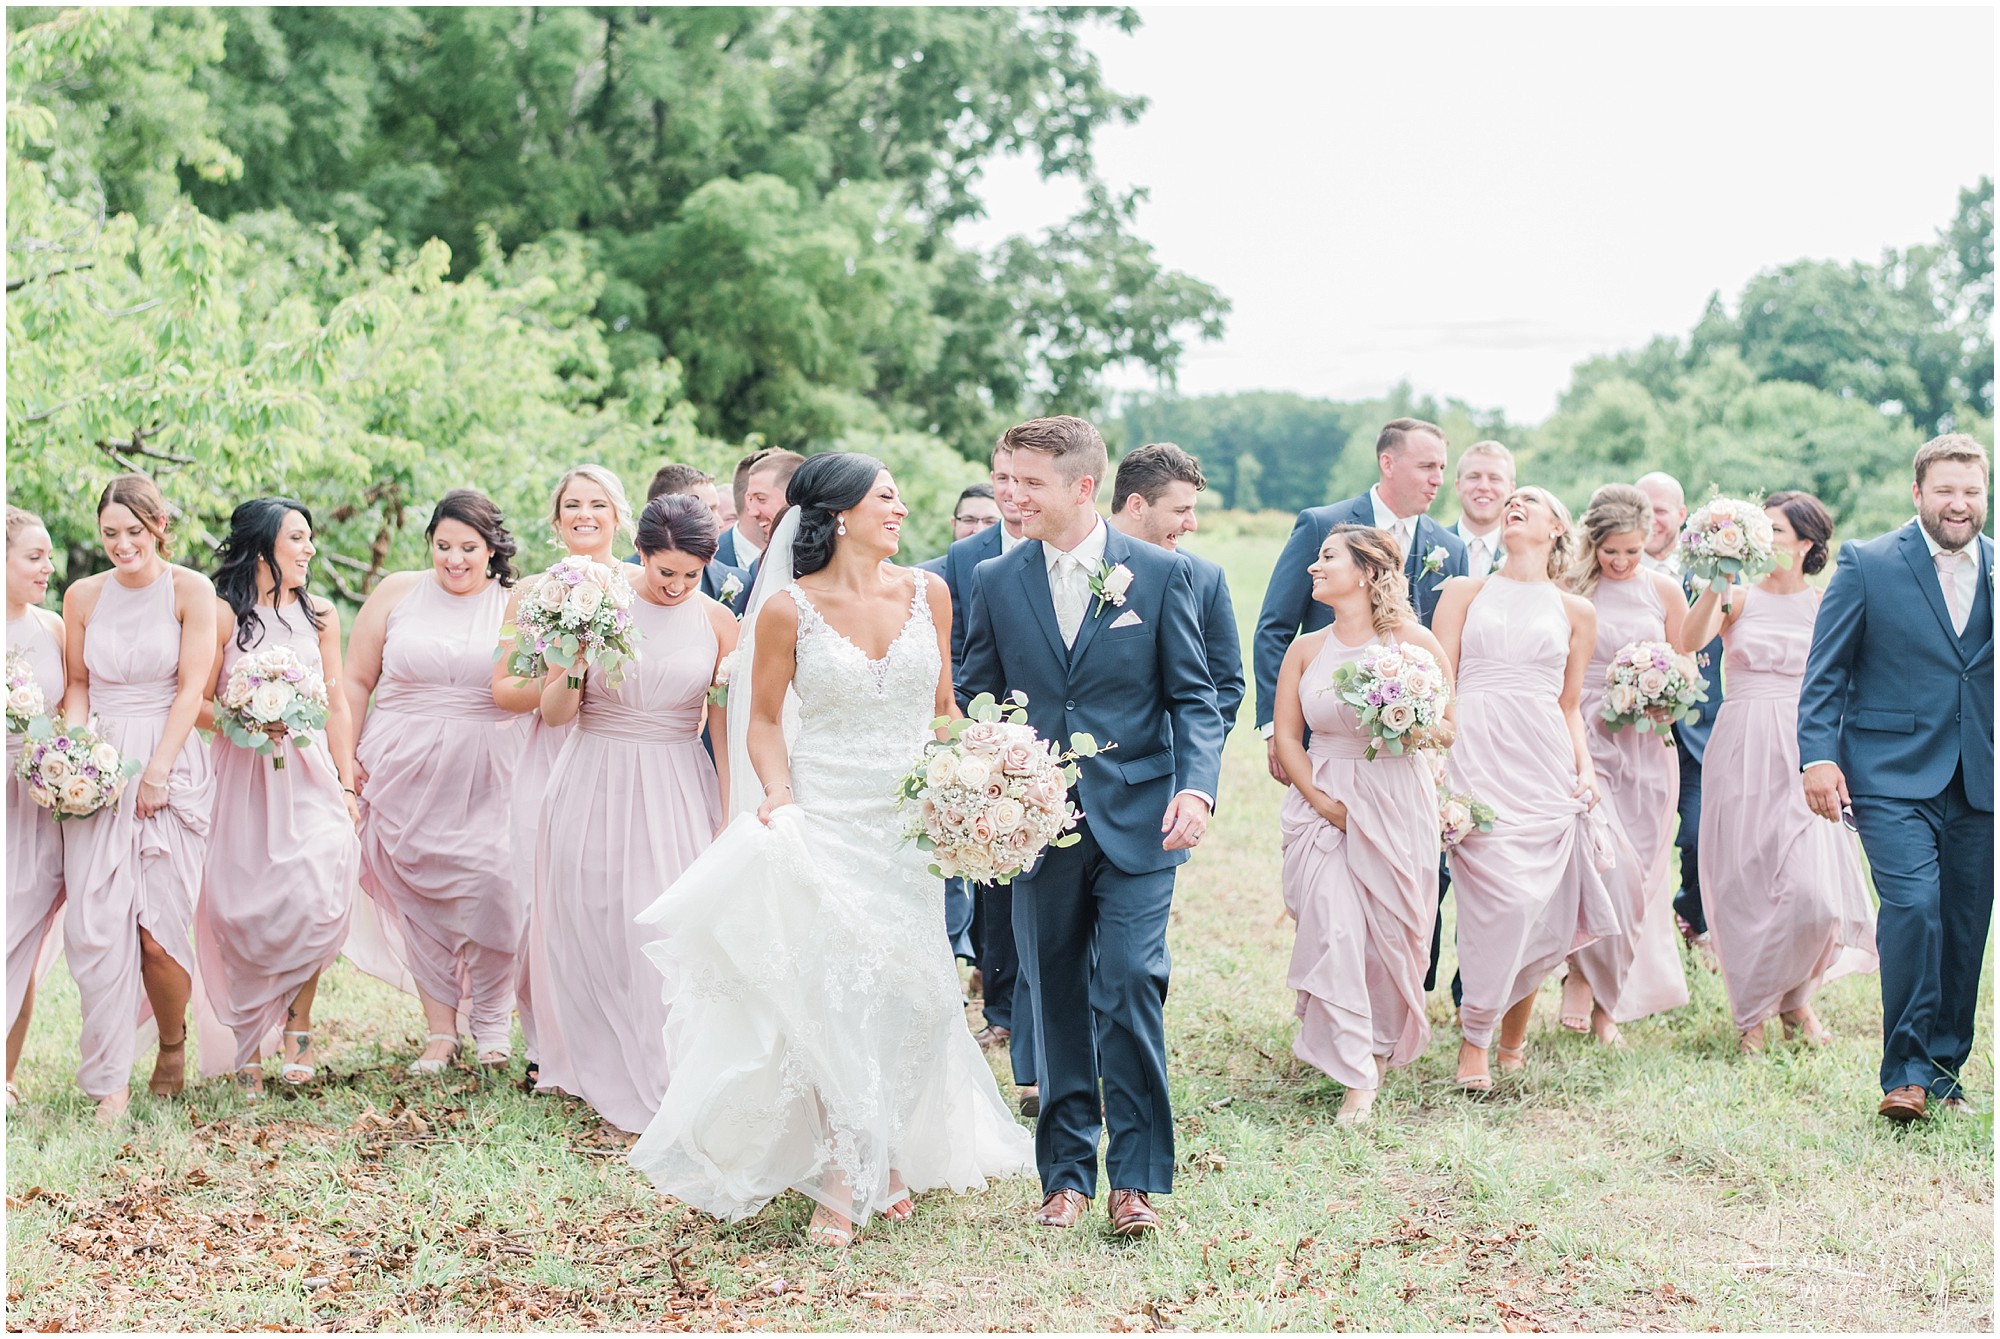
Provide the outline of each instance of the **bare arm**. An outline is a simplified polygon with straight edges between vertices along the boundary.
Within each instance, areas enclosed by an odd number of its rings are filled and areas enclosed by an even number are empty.
[[[1581,712],[1581,691],[1596,641],[1596,611],[1590,601],[1579,596],[1565,594],[1563,598],[1572,628],[1569,654],[1559,701],[1571,737],[1578,782],[1573,794],[1586,799],[1593,808],[1598,800],[1594,767],[1588,750],[1587,731]]]
[[[1725,594],[1718,593],[1712,587],[1704,586],[1692,606],[1685,611],[1678,636],[1673,635],[1672,610],[1682,602],[1677,598],[1669,606],[1669,633],[1676,650],[1686,653],[1696,653],[1734,623],[1743,610],[1746,587],[1734,586]],[[1725,602],[1731,606],[1726,614],[1721,610]]]
[[[789,596],[769,598],[760,612],[756,633],[756,662],[751,668],[754,708],[747,727],[747,749],[765,798],[758,812],[759,820],[768,824],[774,810],[794,802],[789,757],[783,734],[782,715],[785,698],[795,675],[799,611]]]
[[[1430,632],[1438,648],[1441,664],[1451,682],[1455,683],[1459,673],[1462,634],[1470,604],[1483,588],[1486,578],[1452,578],[1441,587],[1438,603],[1434,611]]]
[[[720,794],[725,798],[725,816],[731,789],[726,727],[726,708],[722,704],[710,703],[707,708],[707,726],[711,743],[720,746],[713,749]],[[717,641],[717,670],[736,651],[740,636],[739,625],[726,606],[708,599],[706,611]]]
[[[134,811],[141,820],[168,807],[168,786],[172,767],[201,713],[207,684],[212,680],[216,651],[216,596],[207,577],[186,568],[171,568],[181,631],[176,693],[168,714],[159,745],[141,775]]]
[[[955,720],[963,716],[957,704],[952,677],[951,641],[953,612],[950,593],[943,579],[926,582],[925,589],[934,625],[937,630],[940,654],[940,674],[934,702],[934,716]]]
[[[345,665],[344,689],[357,744],[351,783],[357,791],[365,789],[367,775],[358,758],[358,741],[367,717],[370,699],[380,677],[388,617],[398,603],[410,593],[422,573],[397,573],[385,579],[363,604],[349,633]]]
[[[236,630],[236,620],[233,611],[219,595],[216,599],[216,631],[214,664],[205,689],[203,702],[196,724],[199,729],[211,731],[215,729],[215,701],[220,689],[224,653]]]
[[[102,583],[108,576],[86,578],[71,586],[65,594],[63,605],[65,688],[61,709],[66,722],[74,726],[86,722],[89,716],[89,683],[85,652],[87,623],[101,592]]]
[[[340,618],[338,608],[329,600],[315,600],[315,607],[323,620],[318,639],[329,703],[326,733],[328,746],[351,819],[359,825],[358,788],[355,779],[356,716],[343,684]]]
[[[1317,654],[1330,631],[1325,629],[1294,639],[1281,663],[1273,701],[1273,750],[1290,783],[1322,818],[1344,832],[1347,819],[1347,807],[1315,785],[1311,760],[1304,743],[1305,725],[1301,692],[1303,672]]]
[[[520,713],[534,711],[543,705],[545,696],[545,681],[511,675],[506,667],[512,650],[512,638],[503,635],[491,674],[491,690],[495,703],[504,710]],[[503,626],[514,626],[524,590],[518,585],[510,594],[503,619]]]

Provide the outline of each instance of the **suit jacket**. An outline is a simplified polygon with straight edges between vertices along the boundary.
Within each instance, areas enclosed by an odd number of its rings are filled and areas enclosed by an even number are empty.
[[[1190,789],[1217,796],[1224,729],[1208,669],[1199,611],[1185,557],[1107,529],[1105,562],[1127,566],[1134,578],[1122,607],[1091,599],[1072,648],[1064,647],[1053,606],[1043,545],[1030,539],[973,570],[965,647],[956,687],[962,705],[982,692],[1002,697],[1018,689],[1028,696],[1028,721],[1043,739],[1066,743],[1073,732],[1089,732],[1105,751],[1079,762],[1078,795],[1093,837],[1116,868],[1136,876],[1170,869],[1187,859],[1187,852],[1162,850],[1160,821],[1175,794]]]
[[[1962,766],[1967,799],[1977,810],[1993,810],[1993,543],[1983,534],[1976,539],[1975,601],[1963,634],[1955,634],[1933,560],[1917,522],[1888,535],[1841,546],[1834,575],[1820,604],[1799,705],[1798,734],[1801,761],[1833,760],[1841,766],[1852,794],[1911,800],[1932,798],[1942,793]]]
[[[732,608],[740,615],[742,609],[736,604],[742,593],[747,593],[751,578],[749,574],[718,559],[710,560],[704,570],[701,583],[702,593]],[[721,592],[732,578],[738,583],[739,595],[723,601]],[[634,553],[623,560],[629,564],[639,565],[642,559]]]
[[[953,543],[939,561],[943,564],[941,572],[952,601],[953,615],[950,644],[954,668],[962,661],[963,656],[973,572],[980,562],[1000,556],[1002,541],[1002,523],[996,523]]]
[[[1225,572],[1218,563],[1184,551],[1181,555],[1189,565],[1191,582],[1201,617],[1202,633],[1210,676],[1216,690],[1217,704],[1226,732],[1233,728],[1245,693],[1246,684],[1238,630]]]
[[[1701,762],[1725,693],[1722,671],[1725,650],[1720,634],[1698,653],[1702,666],[1702,675],[1708,695],[1698,706],[1698,716],[1692,721],[1675,723],[1673,731],[1698,766]],[[1683,574],[1680,584],[1690,605],[1697,594],[1692,574]]]
[[[1266,591],[1252,645],[1257,689],[1256,723],[1260,729],[1273,720],[1276,687],[1283,658],[1296,637],[1331,624],[1333,611],[1311,599],[1310,569],[1328,532],[1337,524],[1375,525],[1372,497],[1367,493],[1345,501],[1302,511],[1281,553]],[[1413,605],[1420,621],[1428,628],[1435,609],[1439,589],[1447,578],[1465,575],[1465,547],[1457,533],[1426,516],[1419,516],[1405,564]],[[1423,556],[1439,546],[1447,552],[1439,571],[1422,575]]]

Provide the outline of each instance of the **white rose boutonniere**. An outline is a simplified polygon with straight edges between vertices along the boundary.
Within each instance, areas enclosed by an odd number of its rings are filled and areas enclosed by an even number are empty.
[[[1438,573],[1449,556],[1448,551],[1441,545],[1435,545],[1424,556],[1420,569],[1420,578]]]
[[[1121,607],[1126,603],[1126,596],[1134,579],[1133,573],[1123,563],[1113,565],[1100,565],[1099,570],[1089,578],[1089,589],[1097,598],[1095,613],[1101,614],[1106,605]]]
[[[740,595],[743,589],[743,582],[733,573],[724,580],[717,597],[721,603],[730,604]]]

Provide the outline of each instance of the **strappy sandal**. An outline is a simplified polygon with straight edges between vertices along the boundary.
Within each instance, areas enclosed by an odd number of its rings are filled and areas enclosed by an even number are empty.
[[[1593,1005],[1590,1031],[1600,1044],[1613,1049],[1622,1049],[1623,1045],[1622,1033],[1606,1011],[1600,1005]],[[1601,1018],[1602,1028],[1598,1027]]]
[[[1581,973],[1571,968],[1563,983],[1559,1023],[1566,1030],[1580,1034],[1588,1033],[1591,1029],[1591,1014],[1593,1006],[1593,992]]]
[[[855,1236],[852,1224],[844,1218],[823,1218],[822,1215],[832,1215],[832,1211],[820,1206],[815,1212],[805,1234],[808,1244],[819,1245],[837,1249],[846,1249],[853,1245]]]
[[[1739,1030],[1737,1048],[1739,1053],[1747,1055],[1760,1053],[1764,1049],[1766,1042],[1765,1024],[1761,1022],[1751,1028]]]
[[[311,1082],[316,1076],[316,1066],[296,1061],[286,1061],[281,1067],[280,1077],[284,1082],[296,1086]],[[296,1054],[302,1056],[308,1053],[311,1045],[311,1033],[307,1031],[287,1031],[282,1034],[285,1042],[289,1043],[298,1038]]]
[[[97,1100],[94,1116],[95,1123],[101,1127],[114,1126],[125,1118],[129,1110],[130,1095],[128,1087]]]
[[[1808,1005],[1800,1009],[1780,1016],[1785,1039],[1789,1041],[1797,1034],[1808,1045],[1816,1048],[1825,1046],[1830,1039],[1830,1035]]]
[[[5,1103],[6,1107],[11,1109],[21,1102],[20,1094],[14,1082],[8,1079],[5,1084],[6,1094]]]
[[[913,1200],[905,1187],[892,1183],[890,1190],[898,1196],[883,1212],[883,1217],[892,1222],[906,1222],[914,1213]]]
[[[1525,1040],[1521,1047],[1511,1048],[1495,1043],[1494,1054],[1498,1057],[1500,1070],[1507,1072],[1520,1072],[1526,1069],[1526,1047]]]
[[[1490,1091],[1493,1085],[1490,1074],[1468,1074],[1462,1066],[1457,1072],[1455,1081],[1460,1089],[1471,1094],[1483,1094]],[[1461,1067],[1464,1060],[1461,1056]]]
[[[437,1076],[458,1057],[462,1048],[460,1040],[456,1035],[431,1033],[427,1035],[425,1049],[436,1043],[449,1043],[452,1049],[449,1056],[439,1059],[425,1058],[421,1056],[410,1063],[407,1068],[408,1073],[418,1076]]]
[[[506,1066],[511,1060],[511,1042],[503,1042],[486,1044],[475,1041],[477,1063],[484,1067],[494,1068]]]
[[[233,1076],[235,1084],[244,1098],[249,1101],[261,1101],[265,1095],[265,1074],[262,1062],[252,1062],[240,1068]]]
[[[179,1095],[185,1087],[185,1064],[184,1053],[188,1038],[186,1031],[177,1043],[168,1044],[163,1041],[158,1045],[154,1071],[148,1083],[149,1092],[157,1098],[169,1098]],[[182,1056],[182,1076],[168,1081],[160,1077],[160,1062],[170,1055]]]

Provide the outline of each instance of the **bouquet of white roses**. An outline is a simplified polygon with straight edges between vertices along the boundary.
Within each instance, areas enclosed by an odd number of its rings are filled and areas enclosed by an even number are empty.
[[[8,734],[24,733],[31,721],[46,714],[45,698],[30,658],[22,651],[7,652],[5,664],[6,690],[6,727]]]
[[[1772,522],[1758,503],[1715,496],[1689,516],[1679,540],[1684,567],[1716,592],[1725,595],[1724,611],[1728,613],[1727,590],[1736,578],[1750,584],[1775,571],[1778,565]]]
[[[1498,816],[1492,807],[1469,793],[1452,791],[1447,786],[1439,785],[1439,828],[1441,845],[1447,849],[1457,845],[1472,832],[1491,833]]]
[[[216,700],[215,728],[233,744],[253,752],[270,754],[274,770],[285,769],[284,738],[273,738],[269,727],[284,726],[285,737],[307,735],[326,726],[330,703],[324,676],[304,662],[289,646],[272,646],[248,652],[237,658]]]
[[[613,688],[621,681],[624,662],[634,656],[635,629],[631,606],[635,594],[619,565],[600,564],[582,555],[570,555],[522,587],[514,626],[503,630],[503,639],[511,638],[513,648],[507,672],[521,678],[540,679],[551,666],[565,670],[567,687],[581,688],[586,668],[596,668]]]
[[[1343,663],[1334,671],[1330,689],[1355,708],[1372,739],[1363,757],[1373,761],[1382,750],[1399,757],[1408,750],[1446,745],[1445,711],[1450,700],[1443,671],[1428,650],[1412,645],[1372,645],[1358,659]]]
[[[1695,656],[1678,652],[1665,641],[1643,640],[1628,644],[1619,651],[1605,670],[1607,690],[1599,718],[1613,731],[1634,725],[1658,733],[1671,744],[1673,723],[1695,720],[1708,694]]]
[[[83,726],[71,726],[59,718],[37,718],[26,727],[26,738],[16,764],[16,776],[25,783],[33,802],[49,810],[56,821],[87,816],[117,802],[128,779],[142,770],[139,760],[125,758],[101,734],[95,719]]]
[[[1026,725],[1025,696],[1016,692],[1004,710],[990,694],[982,694],[969,705],[967,718],[950,723],[950,741],[933,740],[899,787],[898,802],[908,815],[906,836],[936,856],[931,872],[942,878],[963,877],[981,883],[1008,883],[1050,846],[1065,847],[1081,839],[1071,830],[1080,816],[1067,794],[1078,773],[1074,759],[1093,756],[1100,751],[1091,735],[1073,734],[1069,753],[1060,753]],[[943,717],[932,728],[945,727]]]
[[[718,661],[707,695],[707,702],[713,706],[726,706],[732,677],[738,670],[737,663],[741,653],[739,648]]]

